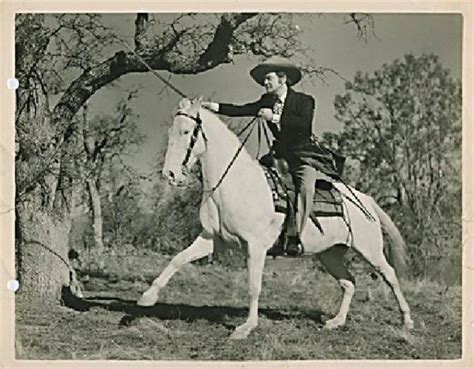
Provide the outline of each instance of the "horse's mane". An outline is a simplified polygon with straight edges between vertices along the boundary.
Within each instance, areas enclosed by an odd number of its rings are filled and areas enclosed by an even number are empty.
[[[224,139],[229,140],[229,143],[235,144],[236,148],[240,147],[241,143],[239,139],[235,133],[215,114],[207,109],[201,108],[199,112],[202,120],[205,125],[204,132],[206,135],[206,128],[215,126],[219,128],[219,135]],[[253,162],[255,162],[245,147],[244,147],[239,155],[243,155],[247,159]]]
[[[202,107],[199,111],[201,117],[204,117],[203,122],[205,122],[212,125],[219,125],[224,131],[235,139],[238,140],[237,135],[228,128],[227,124],[226,124],[220,119],[218,115],[207,109],[203,108]]]

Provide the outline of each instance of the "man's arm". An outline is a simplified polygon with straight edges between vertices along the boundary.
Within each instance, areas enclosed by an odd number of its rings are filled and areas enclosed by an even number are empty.
[[[236,117],[241,116],[257,116],[259,112],[263,105],[262,100],[263,96],[257,101],[253,102],[242,105],[237,105],[226,103],[203,102],[203,106],[208,109],[216,113],[228,116],[232,116]]]
[[[225,103],[220,103],[219,106],[218,113],[228,116],[235,116],[233,117],[242,116],[257,116],[258,113],[261,107],[261,99],[254,102],[248,103],[244,105],[237,105]]]

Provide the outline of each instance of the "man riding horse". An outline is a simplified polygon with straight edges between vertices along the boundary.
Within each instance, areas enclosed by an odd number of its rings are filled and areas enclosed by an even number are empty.
[[[312,96],[293,90],[292,86],[299,82],[302,77],[301,70],[286,59],[279,57],[273,57],[251,69],[250,74],[254,80],[265,88],[265,92],[257,101],[238,106],[233,104],[226,103],[204,102],[203,106],[214,112],[228,116],[258,116],[264,118],[275,139],[271,151],[276,158],[286,159],[296,187],[297,196],[296,207],[296,234],[289,237],[285,251],[281,240],[275,244],[268,253],[274,255],[288,254],[299,255],[302,251],[300,237],[311,212],[315,191],[316,180],[330,181],[339,179],[339,173],[332,153],[318,143],[312,132],[312,124],[315,107],[315,100]]]

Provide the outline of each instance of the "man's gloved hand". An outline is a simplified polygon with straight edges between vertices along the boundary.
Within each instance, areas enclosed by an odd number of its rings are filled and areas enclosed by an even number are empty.
[[[267,108],[263,108],[259,110],[257,116],[264,118],[267,121],[272,121],[273,115],[273,113],[271,109]]]
[[[213,112],[217,113],[219,110],[219,104],[214,102],[202,102],[201,106]]]

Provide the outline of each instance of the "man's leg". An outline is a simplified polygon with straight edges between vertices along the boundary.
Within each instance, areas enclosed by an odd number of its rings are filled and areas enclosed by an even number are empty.
[[[298,232],[301,235],[313,207],[315,189],[315,185],[319,172],[314,167],[307,165],[302,165],[295,169],[294,176],[297,194],[296,224]]]
[[[303,164],[293,169],[292,174],[296,189],[296,214],[295,218],[297,236],[289,236],[286,248],[286,253],[291,256],[298,256],[304,253],[303,247],[300,240],[300,235],[301,235],[307,220],[311,212],[314,197],[315,187],[315,183],[318,176],[318,171],[309,165]]]

